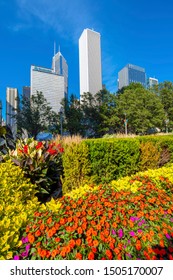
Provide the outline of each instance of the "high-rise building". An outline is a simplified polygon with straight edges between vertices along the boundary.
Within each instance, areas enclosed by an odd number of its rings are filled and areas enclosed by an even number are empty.
[[[22,94],[23,98],[31,99],[30,98],[30,86],[23,86],[22,90]]]
[[[68,98],[68,67],[67,63],[65,59],[61,53],[59,49],[58,53],[57,53],[53,56],[52,63],[52,68],[53,70],[56,74],[64,76],[64,83],[65,97]]]
[[[17,131],[17,126],[15,116],[17,114],[18,102],[18,92],[17,88],[11,88],[7,87],[6,92],[6,125],[9,125],[11,129],[14,136],[16,135]]]
[[[54,112],[59,113],[61,106],[60,102],[64,97],[64,91],[65,93],[64,86],[64,76],[59,75],[55,73],[52,69],[41,67],[31,65],[31,95],[37,94],[37,90],[38,92],[42,92],[44,96]]]
[[[145,69],[141,67],[135,65],[129,64],[128,63],[125,67],[118,72],[118,88],[120,89],[125,86],[127,86],[131,83],[141,83],[145,88],[146,84],[146,76]]]
[[[84,92],[89,92],[93,94],[95,94],[102,89],[102,80],[101,59],[101,46],[100,33],[94,31],[89,29],[84,29],[79,39],[79,62],[80,84],[80,98],[81,98]]]
[[[150,77],[148,79],[148,85],[150,88],[156,85],[158,85],[158,79]]]

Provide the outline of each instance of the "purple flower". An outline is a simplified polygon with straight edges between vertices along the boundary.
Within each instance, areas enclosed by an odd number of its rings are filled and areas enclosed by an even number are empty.
[[[172,237],[168,234],[165,235],[167,239],[170,239]]]
[[[26,251],[25,251],[21,253],[22,258],[23,257],[27,257],[28,256],[28,252]]]
[[[135,232],[134,231],[131,231],[129,232],[130,236],[133,236],[131,237],[135,236]]]
[[[135,216],[131,216],[130,219],[130,220],[134,222],[138,220],[139,220],[139,218]]]
[[[28,253],[29,250],[31,245],[29,244],[28,245],[27,244],[25,248]]]
[[[130,258],[133,256],[129,253],[126,253],[126,255]]]
[[[138,226],[142,226],[145,222],[145,220],[141,220],[138,224]]]
[[[173,222],[173,218],[171,218],[170,221]]]
[[[121,238],[124,236],[123,229],[119,229],[118,231],[118,235],[120,239]]]
[[[132,243],[131,242],[131,240],[128,240],[128,244]]]
[[[27,243],[28,241],[28,237],[22,237],[22,240],[21,240],[23,244]]]
[[[138,233],[141,233],[143,231],[140,229],[138,229]]]
[[[113,228],[112,233],[114,235],[116,235],[116,232]]]
[[[20,259],[18,255],[15,255],[13,259],[14,260],[19,260]]]

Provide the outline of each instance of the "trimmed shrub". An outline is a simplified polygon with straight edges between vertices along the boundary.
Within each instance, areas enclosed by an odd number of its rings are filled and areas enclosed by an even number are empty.
[[[91,169],[90,170],[89,154],[88,147],[83,141],[78,143],[72,142],[71,144],[65,145],[65,151],[63,155],[63,169],[64,175],[62,179],[63,188],[62,186],[63,195],[75,189],[80,187],[80,186],[85,184],[85,182],[89,182],[90,181],[90,177],[89,177]]]
[[[94,182],[99,183],[99,182],[106,183],[110,182],[111,180],[115,179],[132,174],[133,174],[139,170],[139,155],[140,157],[139,143],[138,139],[110,139],[108,140],[103,139],[99,140],[86,140],[85,142],[89,148],[89,157],[91,164],[91,173],[93,177]]]
[[[141,143],[140,148],[140,170],[143,171],[149,169],[153,169],[158,168],[159,164],[160,157],[160,153],[157,142],[155,145],[151,142],[143,142],[145,143]]]
[[[37,198],[35,197],[36,191],[36,185],[31,184],[30,180],[25,178],[24,174],[20,168],[14,165],[10,160],[5,163],[1,163],[0,166],[0,259],[8,259],[12,258],[13,252],[21,243],[19,241],[21,228],[25,226],[28,221],[29,217],[33,215],[33,213],[38,208],[39,204]]]

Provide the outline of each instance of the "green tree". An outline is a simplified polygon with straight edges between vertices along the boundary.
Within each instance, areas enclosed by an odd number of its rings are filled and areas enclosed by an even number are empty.
[[[148,129],[155,127],[162,128],[162,125],[164,117],[164,111],[163,106],[158,96],[154,93],[150,91],[145,89],[144,87],[139,84],[131,84],[131,85],[123,89],[123,92],[119,93],[117,96],[116,106],[117,114],[119,118],[121,126],[121,133],[124,129],[124,118],[128,119],[128,132],[133,133],[138,133],[136,134],[142,133],[142,134],[146,133]]]
[[[83,129],[83,127],[81,121],[83,116],[82,111],[80,107],[80,101],[76,98],[74,94],[72,94],[69,100],[65,99],[62,101],[62,105],[64,109],[64,117],[65,115],[64,123],[64,127],[70,134],[71,135],[75,135],[79,134],[82,135],[84,134]]]
[[[30,136],[36,138],[36,135],[40,132],[46,130],[51,130],[53,131],[57,129],[57,126],[58,116],[52,109],[47,101],[44,97],[42,93],[43,92],[37,92],[36,95],[32,95],[31,98],[32,99],[24,98],[21,100],[21,104],[17,112],[16,116],[18,131],[19,133],[22,129],[26,129]]]
[[[169,127],[167,128],[172,128],[173,130],[173,83],[169,81],[164,81],[166,82],[160,83],[157,86],[153,87],[152,91],[156,93],[159,97],[164,108],[165,114],[163,125],[165,129],[166,125]]]

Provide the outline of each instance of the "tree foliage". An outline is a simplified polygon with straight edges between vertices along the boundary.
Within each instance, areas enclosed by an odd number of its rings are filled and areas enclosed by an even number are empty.
[[[27,131],[30,135],[31,136],[35,138],[38,133],[42,131],[47,130],[56,129],[57,127],[58,116],[52,109],[47,101],[44,97],[42,93],[43,92],[37,92],[37,94],[31,96],[31,99],[25,98],[24,97],[21,101],[21,105],[18,110],[16,115],[18,131],[21,131],[22,128],[27,130]]]

